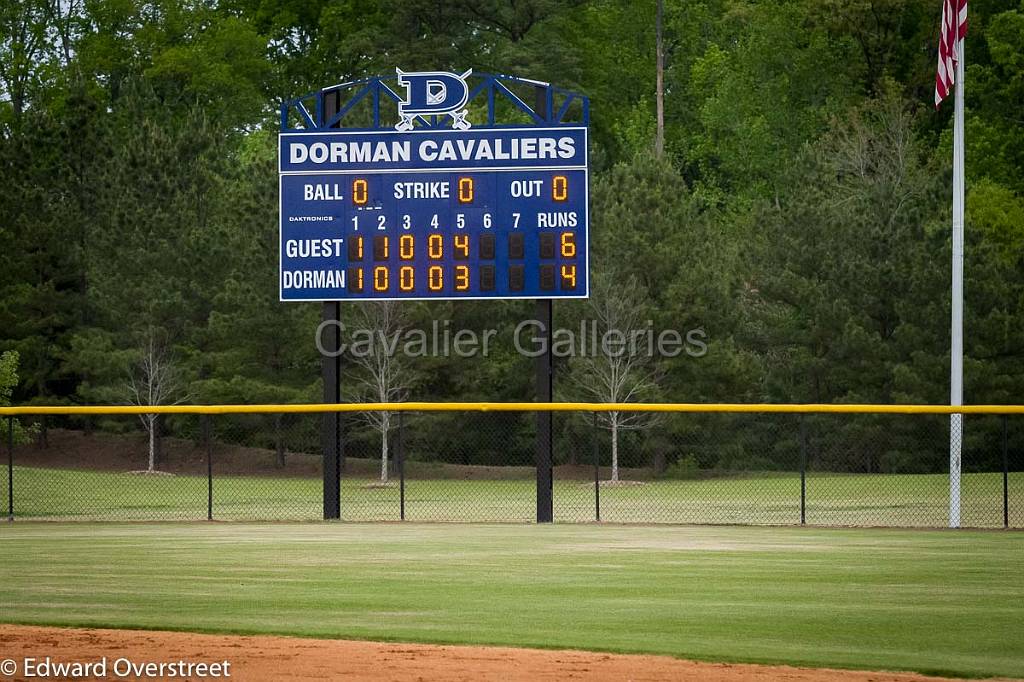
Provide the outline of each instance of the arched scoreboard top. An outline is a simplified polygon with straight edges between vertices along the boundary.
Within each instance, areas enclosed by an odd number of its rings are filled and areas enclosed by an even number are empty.
[[[280,190],[280,298],[284,301],[363,300],[539,299],[587,297],[589,291],[587,97],[537,81],[489,74],[396,71],[395,76],[370,78],[334,86],[282,104],[279,152]]]
[[[520,127],[524,125],[549,126],[587,126],[589,122],[589,100],[586,96],[539,81],[504,75],[471,73],[464,78],[468,86],[467,103],[473,128]],[[282,133],[334,129],[359,130],[376,130],[393,128],[399,119],[397,106],[405,100],[400,92],[406,88],[399,84],[400,73],[389,76],[371,77],[335,85],[282,103],[280,111],[280,129]],[[451,128],[452,120],[450,116],[428,114],[415,117],[415,125],[420,128],[432,129]]]

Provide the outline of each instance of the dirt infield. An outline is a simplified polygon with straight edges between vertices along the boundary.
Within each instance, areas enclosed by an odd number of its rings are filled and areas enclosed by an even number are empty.
[[[496,647],[440,646],[260,636],[226,636],[168,632],[57,628],[0,625],[0,659],[13,659],[19,667],[15,676],[0,675],[0,679],[28,680],[22,672],[25,657],[50,658],[53,663],[92,662],[106,658],[108,675],[112,679],[115,662],[122,657],[136,664],[185,661],[195,663],[229,662],[230,679],[265,682],[287,679],[314,680],[398,680],[699,680],[713,682],[742,682],[776,680],[803,682],[834,680],[849,682],[905,682],[949,679],[907,674],[731,664],[698,663],[661,656],[621,655],[574,651],[551,651]],[[192,673],[189,680],[210,679]],[[161,679],[187,679],[179,675]]]

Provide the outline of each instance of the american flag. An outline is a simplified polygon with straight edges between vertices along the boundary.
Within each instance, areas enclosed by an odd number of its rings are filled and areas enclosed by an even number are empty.
[[[943,0],[942,23],[941,23],[935,93],[935,107],[939,108],[941,103],[953,89],[955,78],[955,65],[957,60],[956,45],[967,33],[967,0]]]

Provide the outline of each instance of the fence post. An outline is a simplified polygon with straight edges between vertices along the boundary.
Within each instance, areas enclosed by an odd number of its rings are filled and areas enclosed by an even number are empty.
[[[600,504],[600,498],[599,447],[598,413],[594,411],[593,416],[593,438],[594,444],[593,448],[594,460],[595,507],[596,519],[597,523],[601,521]]]
[[[1003,512],[1004,528],[1009,528],[1008,490],[1008,474],[1009,470],[1008,461],[1008,416],[1004,414],[1002,417],[1002,448],[1003,470]]]
[[[404,432],[403,423],[403,411],[398,411],[398,436],[396,445],[397,447],[397,460],[400,482],[400,520],[405,521],[405,483],[404,460],[404,451],[403,436]]]
[[[201,425],[202,437],[205,444],[207,471],[208,494],[207,507],[207,521],[213,521],[213,488],[212,465],[212,431],[210,423],[211,417],[205,413],[201,418]]]
[[[806,475],[807,457],[806,430],[805,417],[801,414],[799,418],[800,426],[800,524],[805,526],[806,520]]]
[[[14,519],[13,492],[13,458],[14,436],[13,426],[14,422],[14,417],[9,415],[8,420],[8,521],[13,523]]]

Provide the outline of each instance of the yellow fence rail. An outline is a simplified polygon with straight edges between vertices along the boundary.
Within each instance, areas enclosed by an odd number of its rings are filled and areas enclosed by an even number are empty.
[[[961,406],[904,404],[781,404],[759,403],[660,403],[522,402],[403,402],[395,403],[290,404],[117,406],[113,405],[16,406],[0,407],[0,416],[171,414],[242,414],[398,411],[409,412],[602,412],[723,413],[806,413],[861,414],[1024,414],[1024,405],[967,405]]]

